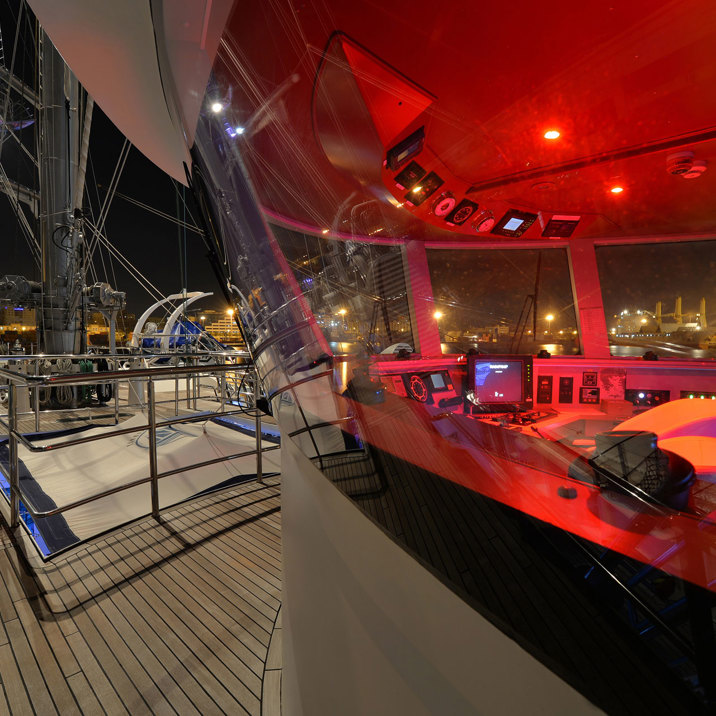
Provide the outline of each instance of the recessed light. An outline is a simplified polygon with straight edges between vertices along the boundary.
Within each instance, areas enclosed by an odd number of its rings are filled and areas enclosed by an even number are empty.
[[[622,193],[624,189],[620,186],[615,186],[610,189],[610,193],[617,194]]]
[[[558,130],[554,129],[552,129],[547,131],[543,134],[544,138],[550,140],[554,140],[559,138],[561,134]]]

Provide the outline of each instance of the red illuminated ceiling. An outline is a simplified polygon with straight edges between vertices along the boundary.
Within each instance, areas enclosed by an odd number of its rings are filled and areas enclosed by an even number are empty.
[[[242,71],[220,56],[216,74],[234,88],[232,108],[240,119],[250,117],[267,97],[296,73],[299,79],[283,92],[273,122],[249,139],[251,165],[262,201],[270,211],[314,226],[355,233],[480,240],[470,223],[452,228],[432,213],[430,199],[418,208],[400,207],[405,194],[395,187],[394,174],[381,166],[388,148],[420,126],[425,126],[426,144],[416,161],[445,180],[439,191],[450,190],[458,201],[465,196],[500,217],[509,207],[539,213],[543,224],[555,213],[583,216],[575,236],[614,236],[707,233],[716,229],[716,54],[716,4],[708,0],[584,2],[455,4],[398,1],[385,4],[335,1],[317,4],[240,4],[229,24],[233,44],[242,48]],[[702,176],[690,180],[667,173],[667,156],[683,149],[710,163]],[[349,208],[375,201],[378,210],[356,225]],[[523,238],[540,238],[542,229],[538,220]],[[560,129],[561,138],[549,142],[543,135],[548,128]],[[608,190],[617,184],[625,189],[618,195]]]

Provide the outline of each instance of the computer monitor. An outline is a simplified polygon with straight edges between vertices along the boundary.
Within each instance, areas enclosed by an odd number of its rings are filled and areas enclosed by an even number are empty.
[[[478,355],[469,356],[467,390],[473,393],[475,402],[481,404],[532,404],[533,400],[532,391],[532,356],[526,355]]]

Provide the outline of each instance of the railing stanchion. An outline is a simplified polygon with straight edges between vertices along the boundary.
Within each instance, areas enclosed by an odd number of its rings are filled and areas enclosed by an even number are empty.
[[[197,383],[200,379],[198,372],[192,374],[193,380],[192,384],[193,388],[192,390],[193,400],[193,409],[197,411]],[[193,360],[194,368],[198,371],[198,358]]]
[[[258,408],[258,401],[260,397],[260,385],[258,371],[254,368],[254,401],[255,421],[256,443],[256,472],[257,480],[260,484],[263,480],[262,469],[262,446],[261,423],[261,412]]]
[[[178,416],[179,412],[179,377],[175,373],[175,379],[174,377],[175,384],[174,388],[175,402],[175,416]]]
[[[34,390],[34,402],[35,424],[35,432],[38,433],[40,432],[40,389],[37,385]],[[35,376],[39,376],[39,359],[35,359]]]
[[[20,519],[19,512],[20,503],[19,496],[19,475],[18,446],[16,434],[17,428],[17,388],[14,382],[9,381],[8,386],[8,415],[9,433],[8,437],[9,459],[10,485],[10,504],[11,510],[10,527],[13,529],[18,528]]]
[[[149,456],[151,500],[152,510],[152,516],[158,519],[159,513],[158,480],[156,434],[155,397],[153,380],[148,377],[147,386],[147,405],[149,432]]]
[[[119,424],[119,397],[120,383],[119,379],[114,381],[114,413],[115,425]],[[114,372],[116,372],[118,368],[117,361],[115,358],[112,363]]]

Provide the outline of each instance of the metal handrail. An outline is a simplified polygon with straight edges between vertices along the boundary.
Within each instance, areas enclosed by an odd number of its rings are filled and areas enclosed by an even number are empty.
[[[261,411],[254,408],[249,415],[255,419],[256,435],[256,449],[207,460],[162,472],[158,471],[156,431],[160,428],[178,424],[207,421],[215,415],[248,414],[244,409],[226,411],[226,374],[231,372],[254,373],[254,401],[260,397],[260,381],[253,365],[245,363],[156,367],[86,373],[74,373],[58,375],[28,375],[0,367],[0,375],[6,378],[9,396],[7,422],[0,418],[0,424],[6,427],[8,434],[10,485],[10,525],[13,530],[20,526],[20,501],[34,519],[53,516],[90,503],[111,495],[149,483],[151,487],[151,516],[158,518],[160,513],[158,489],[158,480],[221,462],[227,462],[251,455],[256,455],[256,481],[260,483],[263,477],[262,452],[278,449],[279,445],[262,448]],[[37,511],[19,485],[18,443],[32,452],[45,452],[147,430],[149,435],[149,476],[110,488],[59,507],[43,511]],[[25,388],[37,392],[39,388],[63,385],[78,385],[127,382],[146,379],[147,395],[147,424],[117,429],[99,435],[85,436],[59,443],[33,444],[18,428],[18,389]],[[189,378],[212,374],[219,380],[220,394],[220,412],[177,417],[156,421],[155,379],[165,377],[176,379],[175,398],[178,411],[178,376],[187,376],[187,402],[191,401]],[[39,401],[35,399],[36,425],[39,425]],[[228,358],[245,358],[235,353],[221,354]],[[195,379],[192,390],[195,408],[197,399]],[[106,358],[106,356],[61,356],[79,358]],[[183,358],[198,358],[197,354],[181,354]],[[115,412],[118,413],[117,390],[115,396]]]

